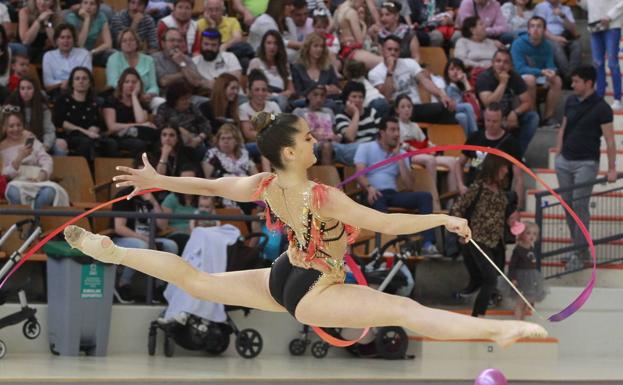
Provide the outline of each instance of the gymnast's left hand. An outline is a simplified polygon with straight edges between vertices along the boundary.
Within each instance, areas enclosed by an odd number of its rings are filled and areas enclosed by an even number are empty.
[[[466,219],[452,216],[447,216],[445,226],[448,231],[455,233],[462,238],[465,243],[469,242],[471,239],[471,231],[468,225],[468,221]]]
[[[117,166],[116,170],[120,171],[125,174],[114,176],[112,181],[116,182],[116,187],[134,187],[134,190],[129,195],[127,199],[133,198],[139,191],[152,188],[159,187],[157,181],[159,175],[150,163],[145,152],[144,154],[143,152],[142,159],[144,167],[139,169],[134,169],[129,167]]]

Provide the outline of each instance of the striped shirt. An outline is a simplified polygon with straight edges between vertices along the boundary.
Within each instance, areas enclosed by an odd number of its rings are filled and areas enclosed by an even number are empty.
[[[156,26],[152,17],[146,14],[140,21],[137,26],[136,31],[142,43],[146,45],[146,48],[158,50],[159,48],[156,32]],[[114,15],[112,18],[110,27],[113,39],[113,43],[115,47],[119,48],[118,43],[118,36],[120,32],[126,28],[129,28],[132,24],[132,19],[127,10],[122,10]]]
[[[366,107],[360,117],[358,128],[354,142],[361,143],[372,141],[376,139],[379,129],[379,125],[381,121],[381,117],[374,108]],[[336,116],[336,132],[343,135],[351,122],[351,117],[343,113],[341,113]],[[347,142],[346,137],[342,141]]]

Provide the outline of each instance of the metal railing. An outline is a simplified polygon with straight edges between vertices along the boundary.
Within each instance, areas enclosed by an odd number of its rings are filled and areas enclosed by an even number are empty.
[[[540,236],[535,244],[535,248],[538,268],[542,271],[545,278],[551,278],[558,277],[592,267],[591,257],[586,244],[579,242],[575,244],[567,224],[566,211],[548,190],[535,193],[535,221],[540,229]],[[589,230],[595,247],[598,264],[607,264],[623,260],[623,254],[616,249],[623,246],[623,198],[623,187],[614,187],[610,189],[602,189],[589,195],[575,196],[567,204],[573,208],[574,202],[589,199],[589,211],[590,215]],[[556,194],[563,194],[591,186],[607,184],[606,178],[600,178],[593,181],[568,187],[555,189]],[[623,177],[622,172],[617,178]]]

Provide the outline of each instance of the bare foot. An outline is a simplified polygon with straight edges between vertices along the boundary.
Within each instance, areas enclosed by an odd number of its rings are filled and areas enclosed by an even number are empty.
[[[74,225],[70,225],[64,229],[65,238],[69,245],[102,262],[119,264],[125,254],[125,249],[117,247],[111,240],[109,237],[92,233]]]
[[[547,331],[540,325],[528,322],[520,321],[506,321],[500,325],[500,329],[496,336],[493,337],[493,340],[502,347],[510,346],[518,340],[522,338],[544,338],[548,336]]]

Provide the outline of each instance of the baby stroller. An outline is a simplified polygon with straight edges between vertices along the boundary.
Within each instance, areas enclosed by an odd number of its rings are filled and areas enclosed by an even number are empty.
[[[407,236],[400,236],[384,244],[379,251],[375,250],[371,253],[372,259],[369,263],[365,264],[360,257],[353,254],[353,258],[359,265],[370,286],[378,286],[376,290],[394,294],[407,287],[413,287],[412,277],[407,276],[403,269],[408,258],[413,255],[419,248],[419,241],[411,239]],[[406,355],[408,347],[408,337],[403,328],[394,326],[375,328],[370,332],[375,334],[374,340],[366,344],[358,343],[346,348],[352,354],[359,357],[377,357],[387,359],[400,359],[413,358]],[[327,355],[330,345],[321,339],[312,343],[310,337],[310,329],[309,325],[304,325],[299,338],[292,339],[289,345],[290,354],[298,356],[305,353],[307,346],[311,345],[311,354],[317,358],[322,358]],[[337,338],[342,338],[340,329],[324,329],[328,333]],[[389,268],[385,264],[385,254],[392,254],[393,265]]]
[[[41,327],[35,315],[36,309],[29,307],[24,289],[29,282],[27,282],[10,292],[4,288],[0,289],[0,305],[6,303],[7,298],[14,293],[17,293],[21,307],[20,311],[6,316],[0,319],[0,329],[10,326],[18,324],[25,321],[22,327],[22,333],[28,339],[35,339],[41,334]],[[9,257],[7,261],[0,270],[0,282],[2,282],[6,276],[18,262],[22,259],[22,255],[39,236],[42,231],[33,219],[26,219],[12,225],[3,235],[0,239],[0,246],[4,244],[7,240],[15,231],[20,231],[23,235],[26,228],[35,229],[27,237],[24,243]],[[0,360],[6,355],[7,349],[6,344],[0,339]]]
[[[211,355],[217,355],[226,351],[230,343],[230,335],[235,334],[235,349],[242,358],[254,358],[260,353],[263,347],[263,341],[259,332],[251,328],[240,330],[228,314],[225,322],[215,322],[190,314],[185,313],[182,317],[176,321],[164,322],[160,319],[152,321],[149,328],[148,351],[149,355],[155,355],[157,332],[160,328],[165,334],[164,347],[164,355],[172,358],[176,344],[186,349],[195,351],[199,350],[204,351]],[[269,238],[264,233],[252,233],[244,237],[240,236],[236,243],[228,247],[227,256],[227,271],[247,270],[268,267],[269,263],[260,256]],[[247,308],[232,306],[225,306],[226,313],[233,310],[243,310],[246,317],[251,311]],[[255,247],[247,246],[248,241],[256,237],[260,240]]]

